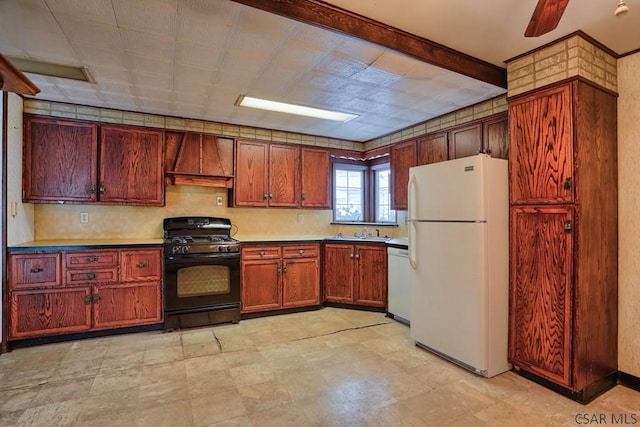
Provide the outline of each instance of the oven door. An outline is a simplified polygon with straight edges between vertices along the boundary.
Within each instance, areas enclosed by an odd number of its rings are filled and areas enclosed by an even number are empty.
[[[240,307],[240,253],[215,254],[182,254],[165,256],[165,312],[210,308]]]

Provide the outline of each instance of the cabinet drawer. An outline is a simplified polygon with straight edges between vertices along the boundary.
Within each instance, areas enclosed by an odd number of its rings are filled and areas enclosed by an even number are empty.
[[[65,259],[65,266],[67,269],[86,268],[92,269],[113,267],[117,267],[118,255],[118,251],[99,251],[95,252],[81,251],[79,252],[66,252],[64,257]]]
[[[138,250],[126,250],[122,251],[121,269],[122,273],[122,281],[143,281],[160,280],[162,275],[162,251],[159,247],[158,249]]]
[[[9,266],[10,288],[14,289],[40,287],[53,287],[62,285],[61,264],[61,253],[55,253],[27,254],[21,254],[11,255]]]
[[[298,245],[294,246],[283,246],[283,258],[298,258],[319,257],[319,245]]]
[[[242,248],[242,260],[268,259],[273,259],[281,257],[281,248],[276,246],[271,247],[263,246],[258,246],[254,247],[246,247]]]
[[[66,270],[66,285],[96,285],[113,283],[117,281],[117,266],[110,269],[90,269]]]

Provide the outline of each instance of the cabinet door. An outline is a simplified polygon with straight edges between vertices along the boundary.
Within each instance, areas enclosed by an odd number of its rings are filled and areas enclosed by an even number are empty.
[[[319,258],[311,258],[283,259],[283,308],[315,305],[319,305],[319,291],[320,279]]]
[[[434,134],[427,135],[424,137],[417,140],[417,152],[418,154],[417,165],[422,165],[445,161],[448,159],[448,132],[441,132]]]
[[[15,339],[88,331],[91,327],[91,291],[89,287],[80,288],[15,291],[11,293],[11,301],[10,338]]]
[[[386,247],[374,246],[366,246],[358,245],[356,248],[357,272],[357,289],[355,293],[355,302],[359,304],[372,306],[385,307],[387,299],[387,254]]]
[[[271,144],[269,150],[269,181],[268,202],[269,206],[278,207],[298,207],[299,193],[300,195],[299,184],[299,147],[292,146]]]
[[[62,285],[61,260],[62,255],[59,251],[52,253],[28,254],[12,254],[9,258],[9,287],[13,290],[23,288],[46,287],[57,287]]]
[[[330,209],[330,155],[328,150],[322,149],[307,148],[303,147],[301,150],[301,185],[300,206],[303,208],[319,208]]]
[[[236,145],[236,168],[234,190],[234,206],[241,206],[266,207],[268,195],[267,191],[268,173],[267,163],[268,155],[268,143],[249,141],[238,141]]]
[[[108,126],[103,126],[101,130],[100,149],[100,172],[99,199],[103,202],[118,204],[154,205],[159,206],[164,205],[162,131]]]
[[[390,162],[391,182],[391,190],[392,188],[391,199],[392,209],[399,210],[406,210],[408,206],[408,192],[409,168],[416,165],[416,140],[411,140],[393,146],[391,150]]]
[[[569,387],[571,386],[572,325],[572,279],[573,235],[565,230],[565,226],[572,225],[573,215],[572,207],[514,207],[511,211],[511,257],[512,261],[510,286],[510,359],[513,364],[554,382]]]
[[[25,125],[23,187],[23,200],[27,202],[37,201],[54,202],[62,201],[85,202],[96,202],[97,152],[97,125],[92,124],[50,119],[27,117]]]
[[[449,159],[455,159],[476,155],[482,150],[482,123],[474,123],[474,124],[468,125],[453,129],[449,131]]]
[[[121,253],[121,278],[123,282],[138,281],[157,281],[161,279],[162,275],[162,248],[154,248],[152,249],[137,249],[123,250]]]
[[[573,201],[572,167],[573,163],[571,95],[569,86],[563,86],[514,101],[510,105],[510,128],[511,148],[509,153],[510,161],[511,204],[538,203],[569,203]]]
[[[490,156],[494,158],[508,159],[508,118],[507,114],[502,114],[497,117],[484,121],[483,122],[483,137],[484,145],[483,150],[489,153]]]
[[[116,328],[158,323],[162,321],[161,285],[159,281],[121,284],[94,287],[93,301],[94,317],[94,329]]]
[[[325,296],[325,300],[333,302],[352,303],[354,300],[354,270],[355,248],[353,245],[333,244],[325,244],[325,260],[324,273],[325,288],[324,292]]]
[[[243,261],[242,265],[241,280],[241,290],[242,312],[244,313],[280,309],[282,306],[282,296],[281,277],[282,271],[280,259],[269,259],[260,261]]]

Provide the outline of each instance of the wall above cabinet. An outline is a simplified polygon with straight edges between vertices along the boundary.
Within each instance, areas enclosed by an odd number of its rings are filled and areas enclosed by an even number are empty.
[[[165,179],[167,184],[178,185],[192,185],[227,188],[233,188],[233,165],[234,139],[222,137],[209,134],[183,131],[165,131]]]

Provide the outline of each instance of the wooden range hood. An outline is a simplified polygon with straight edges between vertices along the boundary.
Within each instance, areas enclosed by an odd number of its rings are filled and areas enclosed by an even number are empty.
[[[233,139],[198,132],[180,131],[165,131],[165,138],[166,147],[165,156],[165,183],[172,185],[191,185],[224,188],[233,188],[233,159],[234,143]]]

